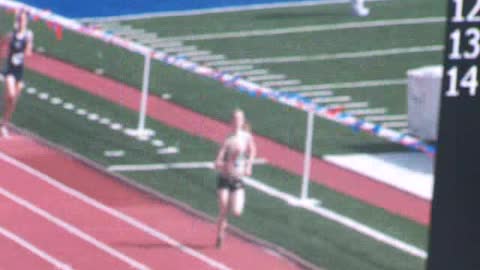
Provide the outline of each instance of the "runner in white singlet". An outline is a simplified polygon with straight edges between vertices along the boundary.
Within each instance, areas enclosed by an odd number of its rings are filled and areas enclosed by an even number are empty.
[[[243,211],[245,199],[244,183],[242,177],[251,175],[253,161],[256,154],[256,148],[249,126],[246,122],[244,114],[242,110],[236,110],[233,114],[233,118],[232,123],[234,131],[231,135],[226,138],[217,156],[215,166],[219,173],[217,189],[217,193],[219,205],[219,211],[217,237],[216,246],[220,248],[223,242],[225,230],[227,226],[227,217],[230,210],[235,216],[240,216]]]

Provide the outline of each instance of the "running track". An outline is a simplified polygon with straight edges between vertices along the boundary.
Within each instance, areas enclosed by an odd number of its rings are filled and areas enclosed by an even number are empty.
[[[312,158],[312,165],[311,180],[342,193],[361,200],[367,203],[384,209],[390,212],[407,218],[424,225],[430,224],[430,202],[348,170],[344,169],[318,158]],[[103,77],[61,61],[38,54],[34,54],[27,63],[28,68],[49,77],[131,109],[137,111],[141,93],[136,89],[108,78]],[[221,143],[230,130],[227,124],[194,112],[188,109],[166,101],[151,94],[148,100],[148,116],[167,125],[218,143]],[[296,151],[265,137],[257,135],[255,137],[259,149],[259,153],[268,160],[270,164],[294,174],[301,175],[303,171],[303,153]],[[117,93],[122,92],[121,99]]]
[[[10,140],[0,140],[0,170],[2,174],[0,181],[0,216],[4,217],[0,226],[0,255],[1,269],[19,270],[28,269],[68,269],[65,265],[70,266],[74,269],[102,270],[108,269],[297,269],[294,265],[282,257],[273,255],[262,248],[229,234],[225,247],[220,251],[214,248],[215,225],[190,215],[165,202],[132,188],[109,176],[63,153],[43,145],[25,136],[15,135]],[[32,252],[33,247],[41,251],[43,256]],[[183,243],[182,249],[178,247],[176,241]]]

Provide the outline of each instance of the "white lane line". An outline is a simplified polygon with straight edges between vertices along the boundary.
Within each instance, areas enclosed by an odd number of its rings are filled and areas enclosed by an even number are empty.
[[[175,36],[163,38],[160,40],[171,41],[188,41],[211,40],[252,37],[267,36],[302,33],[326,31],[330,31],[352,29],[359,29],[383,27],[409,25],[432,24],[443,23],[446,21],[444,17],[423,17],[419,18],[406,18],[402,19],[380,20],[358,22],[349,22],[345,23],[313,25],[294,27],[272,29],[258,30],[241,31],[218,33],[214,33],[193,35]]]
[[[294,2],[266,4],[257,4],[236,6],[215,8],[210,8],[181,11],[166,11],[129,15],[124,15],[103,17],[83,18],[78,20],[82,22],[105,22],[107,23],[119,21],[125,21],[143,19],[159,18],[177,16],[191,16],[218,13],[235,12],[251,10],[256,10],[277,8],[310,6],[325,5],[340,4],[349,3],[350,0],[303,0],[298,2]],[[386,0],[365,0],[368,2],[377,2],[384,1]]]
[[[213,162],[186,162],[184,163],[162,164],[143,164],[121,165],[115,165],[108,167],[108,171],[121,172],[128,172],[149,171],[159,171],[171,169],[202,169],[209,168],[207,169],[213,168]]]
[[[85,241],[108,254],[118,259],[136,269],[146,270],[150,268],[143,264],[112,248],[104,243],[99,241],[95,238],[79,229],[72,224],[68,223],[46,211],[38,207],[26,200],[12,193],[1,187],[0,188],[0,194],[21,206],[44,218],[50,222],[62,228],[68,232]]]
[[[195,62],[200,61],[205,61],[220,60],[225,59],[227,58],[223,55],[203,55],[199,56],[191,57],[190,60]]]
[[[231,270],[226,265],[184,245],[171,237],[143,223],[138,220],[104,204],[80,192],[69,187],[57,180],[11,157],[0,151],[0,159],[33,175],[40,181],[47,183],[61,191],[74,197],[93,207],[121,220],[130,225],[176,248],[182,252],[191,256],[203,262],[216,269],[225,270]]]
[[[148,43],[146,44],[154,48],[159,48],[157,49],[164,48],[179,47],[183,46],[183,43],[181,42],[168,42],[155,40]]]
[[[151,144],[156,147],[162,147],[166,144],[161,140],[155,139],[156,140],[152,140]]]
[[[204,56],[208,55],[212,54],[210,53],[212,52],[208,51],[202,50],[204,51],[199,51],[183,52],[178,55],[180,55],[186,57]]]
[[[283,81],[276,81],[266,82],[262,83],[262,86],[271,87],[278,87],[289,86],[302,84],[300,80],[285,80]]]
[[[383,121],[381,122],[388,121],[396,121],[407,120],[408,118],[408,116],[404,114],[401,114],[397,115],[389,115],[371,116],[365,117],[365,120],[370,122]]]
[[[142,29],[134,29],[138,31],[136,31],[129,33],[125,34],[121,34],[119,35],[123,36],[128,39],[132,39],[134,40],[141,41],[145,39],[148,40],[158,39],[158,35],[157,37],[156,33],[149,33],[144,31],[146,30]]]
[[[100,118],[98,114],[93,113],[89,113],[91,114],[88,114],[87,119],[91,121],[96,121]]]
[[[74,112],[78,115],[82,116],[87,114],[87,111],[84,109],[80,108],[78,109]]]
[[[129,25],[120,24],[114,23],[116,24],[105,24],[101,25],[102,28],[107,29],[114,32],[119,35],[125,32],[130,32],[134,29]]]
[[[158,171],[172,169],[214,169],[214,162],[208,161],[202,161],[200,162],[185,162],[169,163],[147,164],[139,164],[117,165],[113,165],[107,168],[110,171],[120,172],[123,171]],[[254,160],[253,164],[258,165],[266,164],[267,162],[265,159],[259,158]]]
[[[79,108],[74,111],[75,114],[82,116],[86,116],[87,120],[94,122],[98,121],[100,124],[109,126],[109,128],[116,131],[120,131],[124,128],[122,124],[118,123],[114,123],[108,118],[101,118],[101,116],[95,113],[90,113],[85,109]],[[157,149],[157,154],[174,154],[179,153],[179,149],[172,147],[168,147],[164,149]],[[67,102],[62,105],[65,110],[71,111],[75,109],[75,105],[71,103]],[[63,100],[57,97],[50,98],[50,103],[55,105],[63,103]],[[49,93],[43,92],[45,93],[38,93],[39,96],[42,96],[43,99],[48,99]],[[141,141],[146,141],[150,139],[149,137],[142,136],[136,138]],[[163,94],[167,96],[169,94]],[[159,145],[155,147],[160,147]]]
[[[332,60],[349,59],[366,58],[371,57],[386,56],[417,53],[434,52],[443,51],[443,45],[431,45],[429,46],[425,46],[405,47],[363,51],[351,52],[331,53],[312,55],[286,56],[262,58],[253,58],[219,61],[215,62],[215,66],[231,65],[258,64],[276,64],[300,62],[323,61]]]
[[[37,89],[33,87],[30,87],[26,89],[27,93],[32,95],[37,93]]]
[[[346,103],[330,104],[329,107],[333,108],[340,107],[344,109],[355,109],[364,108],[368,108],[369,104],[368,102],[354,102],[350,103]]]
[[[38,95],[37,95],[39,99],[43,100],[47,100],[49,98],[49,94],[45,92],[41,92],[43,93],[38,93]]]
[[[125,156],[125,151],[123,150],[107,150],[105,151],[104,152],[104,156],[109,157],[114,157],[116,158]]]
[[[112,30],[111,27],[109,30],[113,31],[115,34],[123,37],[129,39],[135,39],[136,37],[140,37],[145,36],[150,37],[154,34],[152,33],[145,33],[147,32],[143,29],[139,28],[134,28],[128,25],[125,25],[123,26]]]
[[[112,22],[110,23],[105,23],[99,24],[101,28],[108,29],[113,31],[115,30],[119,30],[126,29],[130,30],[133,28],[130,25],[126,24],[122,24],[119,22]]]
[[[104,117],[105,118],[101,118],[99,121],[100,124],[105,125],[109,125],[111,122],[112,121],[108,118]]]
[[[323,103],[321,104],[327,103],[344,102],[349,102],[351,101],[351,97],[349,96],[334,96],[330,97],[324,97],[316,98],[312,99],[313,102],[318,103]]]
[[[132,28],[129,26],[125,26],[125,27],[112,30],[116,35],[121,36],[125,38],[130,38],[136,35],[139,35],[145,32],[144,31],[143,29],[136,29]]]
[[[117,34],[122,35],[134,35],[136,34],[140,36],[145,34],[147,33],[145,29],[141,28],[135,28],[130,25],[126,24],[118,24],[112,28],[112,26],[108,26],[108,29],[111,30]]]
[[[65,103],[63,106],[64,109],[69,110],[73,110],[75,107],[76,106],[71,103]]]
[[[254,69],[256,70],[252,70],[241,72],[237,72],[232,75],[236,76],[248,76],[261,75],[265,75],[269,73],[269,71],[265,69]]]
[[[167,93],[163,93],[161,96],[161,98],[167,100],[171,99],[172,95],[173,94]]]
[[[245,70],[252,70],[254,67],[251,65],[235,65],[231,66],[226,66],[219,69],[226,72],[240,71]]]
[[[119,23],[121,22],[115,22],[111,21],[113,22],[107,22],[101,23],[103,22],[98,22],[93,26],[98,27],[105,29],[114,29],[123,26]]]
[[[347,113],[355,116],[360,115],[371,115],[386,114],[387,110],[386,108],[374,108],[372,109],[361,109],[349,110],[345,112]]]
[[[63,100],[62,99],[57,97],[54,97],[50,99],[51,104],[55,105],[59,105],[63,103]]]
[[[142,32],[138,32],[140,33],[132,33],[129,37],[138,41],[145,42],[147,42],[151,40],[155,40],[159,38],[156,33]],[[142,28],[141,30],[143,30]]]
[[[427,259],[427,252],[415,246],[402,241],[377,230],[372,228],[353,219],[342,215],[324,207],[318,206],[307,201],[305,201],[264,184],[259,181],[249,177],[245,177],[244,180],[247,185],[259,191],[282,200],[291,205],[303,208],[342,225],[385,244],[409,254],[423,259]]]
[[[110,126],[111,129],[114,130],[121,130],[123,127],[123,125],[119,123],[112,123]]]
[[[408,126],[408,122],[402,121],[391,121],[393,122],[388,122],[382,123],[382,127],[383,126],[387,128],[407,128]]]
[[[148,33],[151,34],[147,37],[145,36],[140,40],[139,40],[140,42],[146,45],[152,43],[150,42],[154,42],[157,41],[159,37],[158,36],[156,33]]]
[[[363,81],[349,82],[335,83],[325,84],[311,85],[307,85],[296,87],[288,87],[281,90],[304,91],[328,90],[335,89],[351,89],[355,88],[378,87],[384,86],[401,85],[405,85],[408,81],[405,79],[385,79],[383,80],[373,80]]]
[[[168,147],[157,149],[157,154],[162,155],[171,155],[180,153],[178,148],[173,146],[170,146]]]
[[[329,91],[323,90],[325,91],[316,91],[308,92],[302,93],[304,92],[297,93],[300,94],[301,96],[308,97],[327,96],[329,96],[333,95],[333,91]]]
[[[65,270],[72,270],[73,268],[67,264],[57,259],[40,249],[19,236],[13,233],[2,227],[0,227],[0,234],[21,246],[46,261],[52,265],[56,267],[56,269]]]
[[[252,82],[260,81],[273,80],[282,80],[286,79],[286,75],[280,74],[269,74],[271,75],[267,75],[251,76],[246,79]]]
[[[195,51],[197,50],[197,47],[195,46],[183,46],[181,47],[175,47],[167,48],[163,49],[164,52],[169,53],[179,53]]]

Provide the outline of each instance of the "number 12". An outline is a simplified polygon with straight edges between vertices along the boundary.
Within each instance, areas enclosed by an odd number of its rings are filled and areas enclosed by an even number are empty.
[[[453,22],[463,22],[465,21],[465,17],[463,16],[463,12],[464,0],[451,0],[454,2],[455,6],[454,15],[452,19]],[[468,13],[466,17],[466,21],[469,22],[480,22],[480,16],[478,16],[479,10],[480,12],[480,0],[476,0],[476,2],[472,9]]]

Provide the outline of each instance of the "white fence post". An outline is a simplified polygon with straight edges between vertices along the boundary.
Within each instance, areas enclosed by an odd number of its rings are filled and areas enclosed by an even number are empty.
[[[149,90],[149,84],[151,64],[151,52],[145,54],[143,77],[142,86],[142,90],[140,102],[139,115],[137,129],[131,129],[126,132],[131,136],[135,136],[141,139],[147,139],[155,134],[153,130],[146,129],[145,125],[146,119],[148,100]]]
[[[301,189],[301,194],[300,198],[303,200],[308,200],[308,189],[310,176],[311,166],[312,144],[313,137],[314,119],[315,114],[313,110],[310,111],[308,111],[308,116],[306,133],[305,148],[304,166],[302,186]]]
[[[147,106],[149,87],[150,72],[151,62],[151,58],[150,54],[146,54],[148,55],[145,55],[144,68],[143,80],[142,85],[142,93],[141,98],[139,115],[138,128],[139,133],[145,132],[145,120],[146,116]]]

